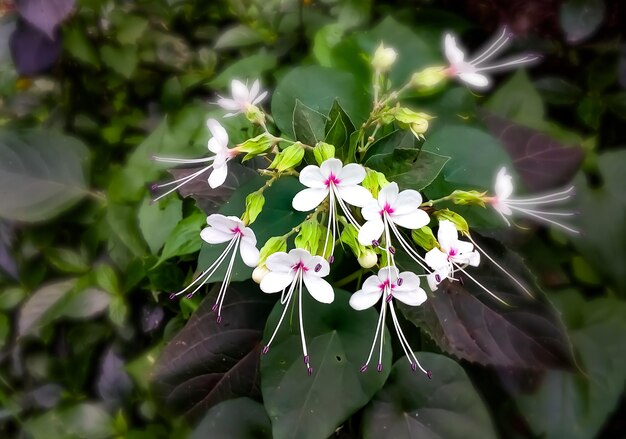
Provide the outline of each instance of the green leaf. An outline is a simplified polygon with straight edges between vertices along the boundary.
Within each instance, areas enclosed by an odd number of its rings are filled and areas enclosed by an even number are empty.
[[[626,381],[626,302],[612,298],[603,298],[587,301],[576,291],[568,291],[555,295],[555,301],[569,323],[572,341],[579,356],[583,372],[575,373],[560,371],[548,371],[539,381],[539,386],[530,394],[518,394],[515,398],[518,407],[534,432],[549,439],[554,438],[584,439],[596,437],[620,400]],[[549,412],[558,416],[549,416]]]
[[[49,264],[64,272],[71,273],[82,273],[86,272],[90,269],[89,262],[84,255],[80,254],[80,253],[69,248],[50,248],[43,251]]]
[[[16,307],[25,297],[25,292],[22,288],[16,287],[10,287],[8,288],[3,288],[3,291],[0,292],[0,310],[9,311]]]
[[[159,265],[166,260],[175,256],[181,256],[199,251],[201,247],[200,231],[202,226],[206,224],[206,216],[200,212],[195,212],[194,214],[180,221],[169,235],[165,243],[159,260],[155,266]]]
[[[309,66],[305,67],[296,67],[284,76],[275,89],[272,100],[272,114],[278,127],[281,131],[290,135],[294,135],[293,128],[293,116],[296,100],[317,112],[325,115],[329,113],[335,101],[339,103],[349,116],[351,120],[357,123],[362,122],[366,119],[370,109],[370,97],[364,85],[357,82],[353,76],[348,73],[317,66]]]
[[[200,423],[193,431],[190,435],[188,439],[204,439],[212,437],[219,438],[243,438],[272,439],[271,430],[271,424],[262,404],[248,398],[238,398],[223,402],[210,409]]]
[[[560,8],[559,19],[560,24],[569,42],[576,44],[588,38],[600,25],[604,19],[605,5],[603,0],[569,0],[562,3]]]
[[[325,139],[324,128],[327,121],[327,117],[302,103],[300,100],[296,99],[295,106],[293,112],[293,120],[292,127],[296,140],[308,145],[313,146],[318,142]]]
[[[601,118],[605,110],[605,104],[600,96],[587,96],[582,99],[576,110],[579,117],[588,127],[597,130],[600,126]]]
[[[378,171],[382,172],[389,181],[394,181],[399,184],[402,189],[414,189],[419,191],[428,186],[439,174],[450,158],[439,155],[431,152],[412,149],[405,149],[397,148],[391,153],[375,155],[370,158],[366,163],[367,166]]]
[[[108,207],[106,219],[110,229],[109,242],[110,247],[114,248],[120,246],[129,250],[135,256],[145,256],[147,253],[147,246],[141,235],[137,217],[137,213],[133,207],[129,206],[111,203]]]
[[[100,406],[93,403],[83,403],[70,407],[47,412],[42,415],[28,419],[23,425],[24,430],[34,439],[57,439],[78,438],[105,439],[114,436],[113,425],[113,418]]]
[[[351,162],[354,158],[354,151],[348,151],[350,140],[350,136],[355,130],[354,125],[345,111],[337,101],[335,101],[329,113],[325,128],[325,142],[335,146],[335,155],[343,161]]]
[[[560,77],[545,77],[535,81],[534,85],[546,101],[554,105],[572,105],[579,101],[582,95],[582,91],[580,87]]]
[[[232,79],[258,77],[262,74],[275,68],[277,61],[277,56],[269,52],[264,48],[256,54],[237,60],[224,69],[214,78],[209,83],[210,87],[223,88],[229,86]]]
[[[144,238],[150,249],[153,254],[157,254],[166,241],[172,231],[182,218],[182,201],[176,198],[170,198],[159,203],[152,203],[145,198],[139,209],[138,214],[139,227]]]
[[[104,64],[120,75],[129,80],[133,75],[138,64],[137,46],[133,45],[127,45],[120,47],[106,45],[101,48],[101,58]]]
[[[119,43],[123,45],[132,45],[137,44],[138,41],[145,32],[148,26],[148,20],[142,17],[125,13],[119,13],[115,21],[115,25],[117,28],[117,32],[116,36]]]
[[[281,328],[268,353],[261,358],[261,381],[264,405],[272,421],[274,439],[292,438],[313,439],[329,437],[341,423],[367,403],[376,391],[382,387],[391,365],[391,350],[388,342],[385,346],[383,361],[384,365],[383,372],[379,374],[374,367],[363,374],[358,370],[366,359],[375,330],[378,316],[375,310],[354,311],[348,304],[349,295],[346,291],[335,289],[335,302],[331,305],[319,303],[303,290],[303,312],[304,326],[313,374],[309,377],[303,361],[297,314],[284,320]],[[273,332],[283,308],[279,301],[271,313],[266,326],[264,340],[267,341]]]
[[[539,129],[545,124],[544,115],[545,111],[543,102],[541,96],[530,80],[525,70],[520,69],[509,79],[492,94],[484,106],[494,113],[507,119],[534,128]]]
[[[87,170],[90,160],[89,152],[84,144],[73,138],[55,132],[42,130],[18,132],[0,130],[0,212],[0,217],[21,221],[34,222],[48,220],[71,207],[87,194]]]
[[[420,352],[416,354],[423,366],[432,371],[432,380],[427,379],[422,373],[411,371],[405,356],[396,362],[384,387],[374,398],[365,411],[363,417],[363,426],[364,438],[425,439],[488,439],[497,437],[493,425],[486,407],[463,368],[450,358],[429,352]]]
[[[215,44],[215,49],[232,49],[251,45],[263,42],[263,38],[259,32],[243,24],[239,24],[221,33]]]
[[[90,64],[95,67],[99,67],[100,63],[96,50],[89,40],[86,36],[84,30],[76,26],[65,28],[63,36],[63,41],[64,49],[73,57],[87,64]]]

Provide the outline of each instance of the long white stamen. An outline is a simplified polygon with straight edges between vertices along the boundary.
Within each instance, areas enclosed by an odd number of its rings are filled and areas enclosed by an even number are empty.
[[[531,212],[534,213],[541,215],[565,216],[574,216],[575,214],[576,213],[571,212],[567,212],[545,211],[541,211],[532,209],[524,208],[517,206],[510,206],[512,209],[520,211],[527,213]]]
[[[161,185],[157,185],[157,188],[161,188],[172,184],[179,181],[183,181],[173,188],[164,193],[153,200],[155,202],[168,195],[175,191],[203,173],[212,168],[213,165],[210,165],[188,176],[170,183],[166,183]]]
[[[371,347],[366,363],[362,366],[361,371],[363,372],[365,371],[372,357],[376,344],[378,337],[379,332],[381,329],[383,322],[382,320],[383,318],[382,308],[385,306],[385,299],[383,294],[381,304],[381,313],[380,311],[375,333],[373,338]]]
[[[412,367],[416,366],[425,374],[430,377],[429,372],[423,368],[418,360],[415,355],[399,324],[398,318],[397,318],[394,307],[392,302],[389,302],[389,306],[391,311],[392,318],[395,328],[398,335],[401,340],[401,346],[402,344],[406,345],[405,352],[407,356],[409,363],[412,356],[414,363],[411,364]]]
[[[500,298],[483,285],[460,266],[459,265],[455,263],[454,266],[459,270],[465,274],[470,279],[481,288],[497,300],[503,304],[509,306],[507,302]]]
[[[484,250],[474,241],[472,237],[468,233],[467,237],[480,252],[492,263],[504,273],[524,291],[529,297],[534,297],[532,293],[514,276],[505,269],[499,264]]]
[[[217,316],[218,324],[221,319],[221,311],[223,303],[230,280],[235,259],[239,245],[241,235],[238,234],[236,238],[236,243],[224,277],[218,296],[216,300],[216,304],[218,304],[217,312]]]
[[[523,209],[516,206],[508,206],[512,209],[517,211],[521,211],[521,212],[538,219],[557,226],[562,228],[568,231],[576,234],[580,233],[579,231],[564,225],[556,221],[546,218],[526,209]]]
[[[211,164],[209,167],[205,167],[193,173],[177,179],[164,183],[156,185],[154,186],[157,188],[161,188],[177,184],[178,183],[192,179],[204,172],[212,166]]]
[[[350,223],[358,230],[360,230],[360,226],[361,227],[353,216],[349,209],[341,198],[338,193],[335,193],[337,200],[338,201],[343,212]],[[337,190],[336,189],[333,183],[333,191]]]
[[[387,218],[387,214],[386,211],[383,215],[385,235],[385,244],[387,255],[387,264],[395,267],[395,263],[393,254],[391,251],[392,245],[390,237],[389,226],[389,222]]]
[[[489,71],[514,65],[524,64],[530,62],[537,60],[540,57],[532,56],[525,56],[525,57],[514,60],[500,64],[477,68],[476,71],[477,72]]]
[[[215,156],[191,159],[178,158],[168,157],[163,157],[153,156],[153,160],[158,162],[174,164],[190,164],[203,163],[211,161],[215,159]]]
[[[287,295],[286,302],[279,320],[270,339],[263,349],[263,353],[267,353],[267,351],[272,343],[279,329],[280,328],[289,308],[289,304],[294,292],[295,286],[296,283],[294,279]]]
[[[379,361],[377,367],[377,372],[382,372],[382,366],[383,368],[382,361],[384,341],[384,331],[386,312],[387,304],[385,295],[383,292],[383,300],[381,308],[382,318],[380,335],[379,354]]]
[[[573,186],[568,187],[568,188],[558,192],[552,193],[537,197],[519,197],[514,200],[522,202],[520,201],[536,202],[541,200],[548,199],[561,196],[566,194],[570,194],[576,188]],[[506,200],[507,202],[510,200]]]
[[[332,262],[334,258],[334,251],[336,239],[336,232],[338,227],[337,224],[337,215],[335,201],[334,192],[330,189],[330,196],[333,221],[332,224],[333,229],[332,230],[332,237],[331,254],[329,260]]]
[[[332,201],[330,201],[328,215],[328,221],[326,235],[324,246],[322,254],[324,258],[326,257],[328,241],[329,240],[329,236],[331,232],[331,225],[333,209],[332,206]]]
[[[306,341],[304,333],[303,317],[302,296],[303,270],[300,267],[299,271],[299,275],[297,280],[299,285],[298,298],[299,325],[300,329],[301,340],[304,358],[304,362],[307,368],[307,372],[310,376],[312,373],[312,367],[310,366],[309,355],[308,356]]]
[[[395,224],[391,220],[389,223],[394,233],[395,237],[396,237],[407,254],[427,272],[429,275],[432,271],[425,265],[425,260],[418,254],[416,250],[411,247],[400,233]]]
[[[487,60],[497,53],[509,40],[507,33],[507,29],[503,28],[502,32],[498,38],[486,49],[475,58],[471,61],[469,63],[473,65],[477,65],[477,64]]]
[[[534,205],[551,204],[570,199],[572,195],[567,195],[556,198],[538,201],[531,200],[527,200],[509,199],[504,201],[505,204],[516,205]]]

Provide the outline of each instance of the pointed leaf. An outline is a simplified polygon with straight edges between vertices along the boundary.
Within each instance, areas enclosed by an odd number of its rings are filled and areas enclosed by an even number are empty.
[[[338,101],[335,101],[329,113],[325,128],[325,133],[326,135],[324,141],[335,146],[336,156],[345,162],[346,160],[351,162],[354,158],[354,152],[350,153],[348,150],[350,141],[350,135],[356,130],[350,118],[341,106]]]
[[[209,410],[201,422],[193,431],[188,439],[225,438],[244,438],[271,439],[271,424],[262,404],[247,398],[238,398],[223,402],[214,407]]]
[[[297,98],[293,112],[293,119],[292,126],[296,140],[308,145],[314,146],[318,142],[324,139],[324,128],[328,118],[324,115],[302,103],[298,98]]]

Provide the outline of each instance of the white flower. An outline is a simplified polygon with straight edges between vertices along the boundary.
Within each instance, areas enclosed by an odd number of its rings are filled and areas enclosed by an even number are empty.
[[[385,48],[382,42],[381,43],[375,52],[373,58],[371,62],[372,66],[379,72],[384,72],[388,71],[393,64],[397,58],[397,53],[394,49],[389,47]]]
[[[537,197],[515,198],[510,198],[514,190],[512,176],[508,174],[506,168],[502,167],[497,174],[495,184],[495,196],[487,199],[493,207],[501,216],[508,226],[511,226],[507,216],[511,216],[515,212],[519,213],[544,222],[555,225],[575,234],[580,232],[550,218],[573,216],[574,214],[570,212],[558,212],[541,210],[537,210],[537,207],[556,203],[567,200],[573,195],[574,186],[565,190]]]
[[[332,230],[331,255],[330,259],[332,262],[336,230],[336,204],[338,204],[349,222],[359,230],[360,226],[355,219],[346,203],[355,206],[362,207],[369,203],[373,198],[370,192],[358,184],[363,181],[366,175],[365,168],[361,165],[353,163],[344,166],[339,159],[333,158],[324,161],[320,166],[310,165],[305,167],[299,174],[299,181],[308,188],[297,193],[292,202],[293,208],[299,211],[309,211],[320,205],[326,198],[330,197],[327,233],[323,253],[325,256]]]
[[[413,370],[419,368],[430,377],[430,373],[422,367],[418,361],[400,327],[392,300],[396,299],[410,306],[418,306],[425,302],[427,298],[425,291],[419,286],[420,282],[419,277],[410,271],[399,273],[395,266],[388,266],[380,270],[377,275],[373,275],[366,279],[361,289],[352,295],[349,302],[351,307],[358,311],[373,307],[380,299],[381,303],[381,309],[375,334],[367,360],[360,370],[364,373],[369,364],[378,340],[379,350],[379,361],[377,367],[378,372],[382,372],[382,356],[384,341],[384,332],[387,309],[389,309],[399,341]]]
[[[258,104],[267,96],[268,92],[266,91],[260,92],[260,84],[258,79],[254,81],[250,89],[242,82],[236,79],[231,81],[231,92],[232,98],[225,98],[220,96],[217,103],[220,107],[230,112],[223,117],[230,117],[247,112],[250,106]]]
[[[186,159],[167,157],[153,157],[153,160],[160,162],[178,165],[183,164],[193,164],[214,162],[189,175],[164,184],[157,184],[152,186],[152,190],[156,190],[164,187],[175,186],[153,200],[157,201],[190,182],[207,171],[213,169],[207,181],[212,189],[221,186],[224,182],[227,176],[227,162],[236,156],[239,152],[236,148],[228,149],[228,135],[225,129],[214,119],[208,119],[206,123],[212,135],[208,142],[208,149],[215,155],[207,157],[195,159]]]
[[[454,273],[457,268],[465,267],[469,265],[474,266],[478,266],[480,262],[480,253],[474,250],[474,245],[468,242],[459,240],[456,226],[450,221],[444,220],[439,222],[438,239],[440,248],[434,248],[427,252],[425,256],[426,263],[435,271],[428,276],[429,285],[433,291],[436,290],[438,284],[447,278],[453,279]]]
[[[205,270],[189,285],[178,293],[172,294],[169,298],[173,298],[184,293],[195,286],[194,290],[186,295],[191,298],[210,278],[227,258],[230,252],[230,257],[224,279],[212,310],[217,311],[217,322],[221,322],[221,309],[230,280],[235,259],[238,249],[242,260],[248,267],[255,267],[259,260],[259,251],[256,247],[257,240],[254,232],[237,217],[218,214],[211,214],[207,219],[208,226],[201,231],[200,235],[203,240],[209,244],[219,244],[229,242],[225,249],[209,268]]]
[[[283,252],[278,252],[269,256],[265,263],[269,272],[263,278],[260,284],[261,290],[266,293],[274,293],[282,291],[281,302],[284,308],[276,328],[262,352],[266,355],[287,313],[291,308],[290,303],[297,286],[298,290],[298,310],[300,331],[304,360],[309,376],[313,371],[307,349],[303,323],[302,302],[302,288],[303,284],[314,299],[322,303],[332,303],[334,299],[334,292],[331,285],[323,279],[331,271],[328,262],[320,256],[312,256],[307,250],[296,248],[287,253]]]
[[[515,59],[496,64],[485,65],[485,62],[492,58],[505,47],[511,37],[505,27],[499,37],[485,50],[473,59],[469,61],[465,61],[466,55],[464,50],[457,44],[456,39],[452,34],[446,33],[444,39],[444,49],[445,55],[449,63],[447,74],[451,76],[456,76],[464,82],[474,87],[483,88],[488,86],[490,82],[489,78],[481,72],[510,68],[537,60],[539,56],[528,55]]]

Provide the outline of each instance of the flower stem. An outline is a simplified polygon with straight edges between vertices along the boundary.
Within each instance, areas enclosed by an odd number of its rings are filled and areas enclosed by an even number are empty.
[[[365,269],[362,268],[358,270],[345,277],[334,283],[335,287],[341,287],[348,284],[353,281],[360,278],[363,274],[365,270]]]

